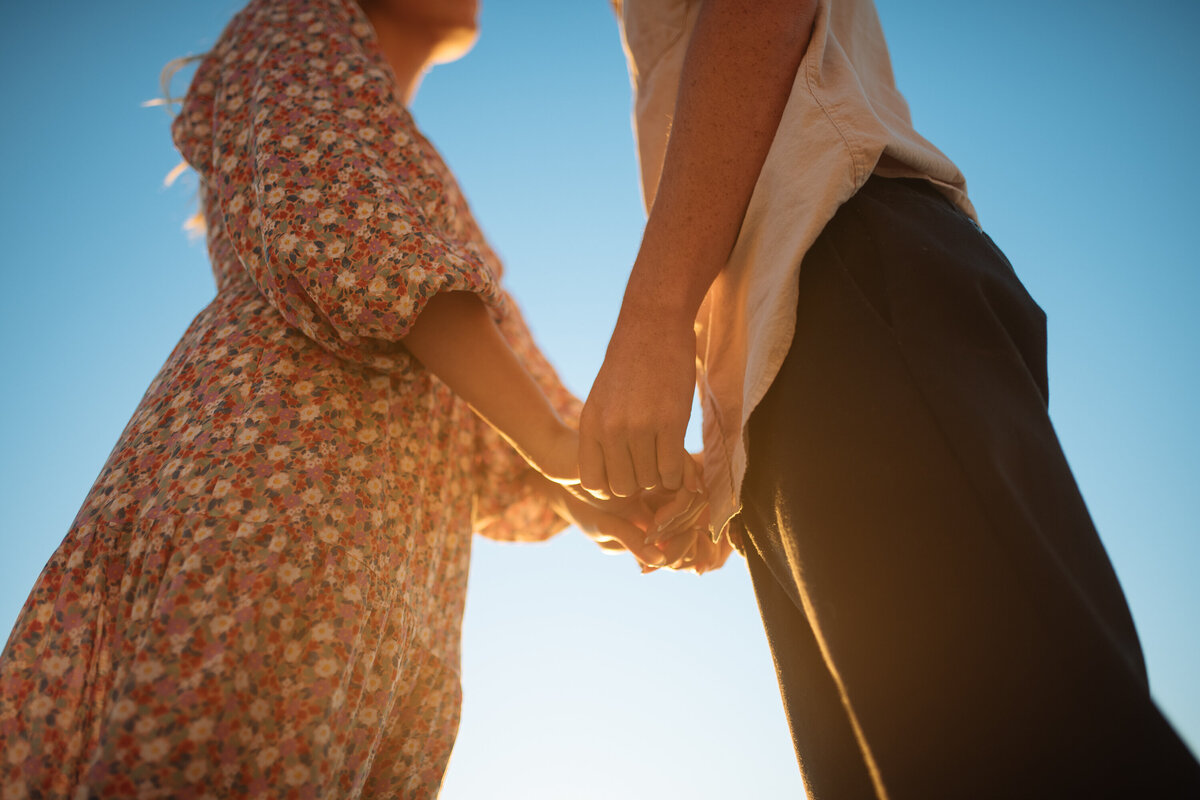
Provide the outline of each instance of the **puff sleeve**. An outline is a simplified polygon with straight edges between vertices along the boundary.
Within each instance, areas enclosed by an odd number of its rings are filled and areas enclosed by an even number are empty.
[[[429,299],[441,291],[471,291],[481,296],[513,350],[565,421],[576,422],[580,406],[538,349],[515,304],[500,285],[501,265],[485,242],[441,157],[422,136],[397,96],[393,75],[374,38],[374,33],[355,0],[254,0],[232,20],[216,47],[202,61],[172,130],[176,146],[201,177],[207,216],[222,246],[230,245],[250,279],[288,324],[346,362],[387,372],[409,371],[414,363],[400,343]],[[525,480],[531,468],[488,424],[476,419],[472,452],[474,529],[489,538],[524,541],[546,539],[566,526]]]
[[[173,132],[181,152],[201,175],[211,214],[215,208],[239,258],[257,287],[288,322],[339,358],[385,371],[405,366],[409,358],[398,344],[427,302],[437,291],[472,291],[494,307],[500,302],[499,282],[476,247],[454,234],[446,187],[429,163],[438,156],[420,135],[398,97],[390,68],[375,45],[372,30],[354,0],[286,0],[251,4],[241,14],[267,18],[236,21],[199,70]]]

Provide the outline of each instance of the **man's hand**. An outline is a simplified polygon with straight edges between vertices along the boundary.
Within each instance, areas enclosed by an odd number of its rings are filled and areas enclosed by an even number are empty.
[[[677,99],[659,181],[648,194],[651,204],[643,239],[631,271],[618,321],[603,365],[581,418],[581,485],[597,494],[631,495],[639,488],[678,488],[683,478],[683,436],[689,414],[695,374],[694,319],[703,299],[732,252],[763,165],[772,144],[810,38],[819,5],[815,0],[706,0],[700,6],[684,61]]]
[[[699,488],[683,444],[696,380],[694,329],[691,318],[678,318],[626,301],[607,351],[605,361],[592,387],[580,419],[579,475],[582,486],[597,497],[630,497],[642,489],[661,488],[674,491],[686,484],[691,491]]]

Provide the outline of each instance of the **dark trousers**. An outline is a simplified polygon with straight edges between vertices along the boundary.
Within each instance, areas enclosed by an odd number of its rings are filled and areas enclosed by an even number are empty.
[[[1127,604],[1048,419],[1044,314],[1023,288],[1005,257],[963,214],[921,182],[874,178],[835,215],[802,263],[796,333],[785,364],[749,423],[742,521],[749,536],[745,549],[806,787],[819,800],[984,798],[1200,798],[1200,766],[1150,699],[1143,658]]]

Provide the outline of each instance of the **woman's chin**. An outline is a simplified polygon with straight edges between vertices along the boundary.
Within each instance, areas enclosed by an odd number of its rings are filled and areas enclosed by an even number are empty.
[[[479,28],[471,27],[456,28],[453,32],[443,37],[433,54],[433,64],[443,64],[455,61],[463,57],[473,48],[479,37]]]

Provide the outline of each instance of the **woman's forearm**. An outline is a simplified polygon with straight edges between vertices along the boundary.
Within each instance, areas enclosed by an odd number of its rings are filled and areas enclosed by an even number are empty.
[[[688,47],[663,170],[625,298],[627,304],[642,304],[691,323],[707,290],[724,265],[738,235],[753,189],[777,130],[799,66],[809,42],[817,6],[816,0],[704,0]]]
[[[430,299],[403,341],[410,353],[465,401],[542,473],[555,480],[569,480],[575,477],[574,432],[565,425],[534,379],[525,369],[501,333],[481,299],[471,292],[442,292]]]

